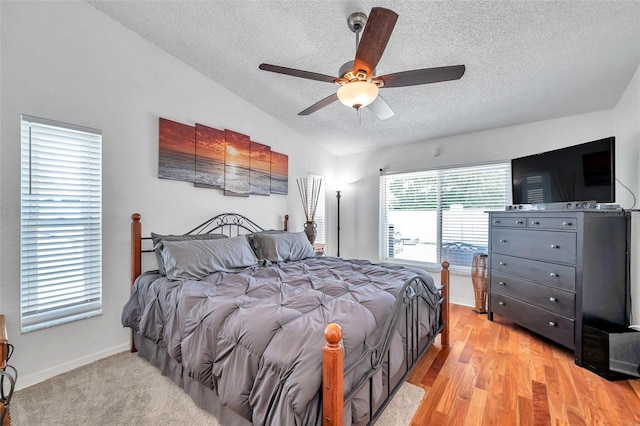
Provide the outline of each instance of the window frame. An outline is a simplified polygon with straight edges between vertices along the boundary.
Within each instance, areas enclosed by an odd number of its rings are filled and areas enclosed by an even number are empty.
[[[485,211],[494,210],[504,210],[507,205],[511,204],[511,170],[509,161],[501,161],[488,163],[465,165],[401,172],[385,173],[381,171],[379,185],[379,261],[384,262],[413,265],[435,270],[439,269],[443,258],[442,248],[443,244],[443,207],[442,175],[461,173],[476,173],[483,170],[497,170],[502,174],[503,184],[495,187],[501,187],[504,195],[504,205],[498,204],[483,209],[483,214],[487,217],[486,224],[486,234],[488,239],[488,215]],[[390,244],[389,211],[387,191],[387,179],[398,178],[414,179],[429,176],[436,176],[437,186],[436,196],[437,201],[436,208],[436,232],[437,236],[435,253],[437,262],[398,258],[391,255],[392,246]],[[450,270],[467,273],[472,269],[470,265],[457,265],[452,263]],[[416,212],[422,210],[430,211],[427,209],[415,209]],[[484,247],[488,247],[488,241]],[[393,249],[395,255],[395,243]]]
[[[308,190],[311,194],[311,186],[312,179],[320,179],[321,186],[318,198],[316,213],[314,220],[316,224],[316,238],[314,245],[318,249],[324,250],[326,246],[326,181],[324,176],[316,173],[307,173]]]
[[[21,118],[20,277],[20,315],[22,332],[29,332],[102,314],[103,283],[102,278],[102,130],[22,114]]]

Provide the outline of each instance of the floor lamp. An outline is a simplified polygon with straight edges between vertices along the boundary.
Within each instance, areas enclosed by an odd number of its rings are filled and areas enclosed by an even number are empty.
[[[340,257],[340,205],[341,191],[337,189],[336,193],[337,203],[337,257]]]

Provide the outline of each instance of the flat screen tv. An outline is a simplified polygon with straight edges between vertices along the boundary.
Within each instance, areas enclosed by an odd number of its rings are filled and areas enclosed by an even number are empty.
[[[581,201],[595,201],[599,203],[611,203],[615,201],[615,137],[606,138],[547,152],[514,159],[511,162],[513,204],[530,204],[564,202]]]

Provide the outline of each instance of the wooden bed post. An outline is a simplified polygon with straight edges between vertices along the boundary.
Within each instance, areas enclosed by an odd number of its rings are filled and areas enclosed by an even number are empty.
[[[342,342],[342,331],[339,325],[332,322],[326,326],[324,334],[327,342],[323,349],[323,366],[322,389],[323,398],[322,401],[323,406],[322,415],[323,419],[322,424],[329,426],[343,426],[344,394],[343,374],[344,370],[344,356]]]
[[[284,226],[283,230],[286,231],[288,231],[288,224],[289,220],[289,216],[288,214],[284,216]]]
[[[450,328],[449,325],[450,312],[449,289],[450,281],[449,262],[443,260],[442,264],[441,277],[441,284],[443,287],[441,293],[443,298],[445,299],[442,306],[442,319],[444,323],[444,327],[441,333],[441,344],[444,346],[449,346],[450,342],[449,341]]]
[[[141,273],[141,249],[142,251],[141,240],[142,236],[141,229],[141,215],[138,213],[133,213],[131,216],[132,221],[131,226],[131,285],[132,287],[136,279]],[[137,350],[134,343],[133,332],[133,328],[131,331],[131,345],[130,352],[136,352]]]

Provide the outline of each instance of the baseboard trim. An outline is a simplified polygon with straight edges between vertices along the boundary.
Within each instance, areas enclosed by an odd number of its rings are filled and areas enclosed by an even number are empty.
[[[450,299],[450,303],[470,307],[475,307],[475,300],[467,299],[468,298],[451,297]]]
[[[31,386],[53,377],[94,362],[100,359],[126,351],[130,349],[130,343],[126,343],[106,350],[102,351],[58,365],[54,367],[43,370],[33,374],[19,376],[19,379],[16,383],[16,390],[24,389]]]

